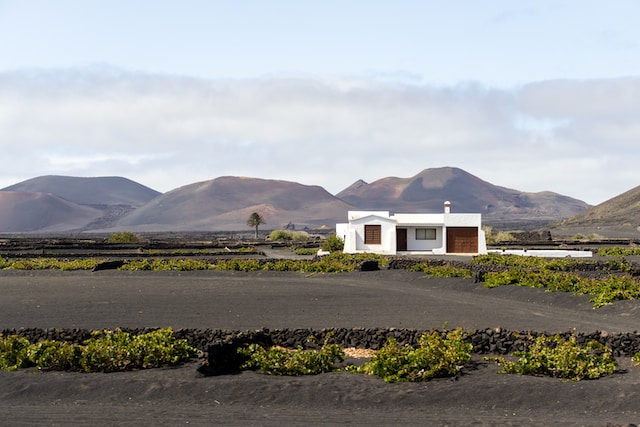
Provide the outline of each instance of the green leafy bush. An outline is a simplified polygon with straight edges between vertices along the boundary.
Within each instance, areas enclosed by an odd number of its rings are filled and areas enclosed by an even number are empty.
[[[249,360],[242,365],[242,369],[258,369],[265,373],[274,375],[287,376],[313,375],[328,372],[336,371],[335,363],[344,361],[345,357],[345,353],[338,345],[325,342],[321,349],[317,350],[304,350],[300,347],[296,350],[291,351],[280,347],[273,347],[266,349],[257,344],[250,344],[247,348],[239,349],[239,353],[247,357]]]
[[[304,231],[280,230],[274,230],[268,235],[269,239],[277,241],[305,241],[309,238],[309,234]]]
[[[344,241],[333,232],[322,244],[321,249],[324,251],[335,252],[344,250]]]
[[[640,285],[637,280],[628,275],[619,276],[611,275],[601,279],[586,278],[570,273],[563,273],[547,271],[531,271],[519,269],[514,269],[501,272],[490,272],[484,275],[485,286],[489,288],[506,285],[512,285],[539,288],[545,288],[549,291],[559,291],[572,292],[577,295],[594,295],[590,300],[596,309],[618,300],[631,300],[640,298]]]
[[[485,286],[490,288],[498,286],[511,285],[540,288],[544,288],[548,291],[557,291],[572,292],[577,295],[593,295],[592,301],[594,309],[621,299],[640,299],[640,283],[629,274],[633,267],[624,260],[610,260],[596,265],[596,270],[603,272],[614,273],[601,278],[591,278],[582,276],[577,272],[587,264],[594,264],[588,261],[569,259],[549,259],[537,257],[524,257],[512,255],[482,255],[474,258],[473,263],[481,265],[493,265],[513,268],[499,272],[489,272],[484,275]]]
[[[618,247],[604,247],[597,250],[599,251],[596,253],[601,256],[625,257],[626,256],[636,256],[640,255],[640,247],[632,247],[628,248]]]
[[[470,263],[480,265],[500,266],[511,267],[545,269],[555,271],[565,270],[570,266],[582,262],[571,258],[557,258],[549,259],[541,257],[511,255],[491,254],[475,256]]]
[[[159,367],[165,365],[176,365],[184,362],[196,354],[196,350],[191,347],[186,340],[180,340],[174,339],[172,328],[166,328],[140,335],[133,335],[119,330],[94,332],[94,337],[85,341],[80,362],[83,370],[87,372],[110,372],[137,369],[145,369]]]
[[[473,273],[470,269],[455,267],[448,265],[438,266],[430,265],[427,263],[419,263],[410,267],[408,271],[418,272],[422,272],[429,276],[446,278],[453,277],[457,277],[468,278],[473,277]]]
[[[411,381],[426,381],[432,378],[457,375],[471,359],[472,345],[463,340],[464,332],[459,328],[448,332],[444,336],[436,331],[429,333],[424,333],[419,340],[419,348],[414,348],[408,345],[400,347],[394,338],[389,338],[384,347],[376,352],[372,359],[359,367],[348,367],[347,369],[352,372],[379,376],[386,382]]]
[[[49,269],[60,270],[89,270],[93,268],[98,264],[105,261],[104,259],[98,259],[90,258],[69,260],[52,258],[29,258],[27,259],[6,260],[0,259],[0,269],[38,270],[45,270]]]
[[[214,267],[209,261],[194,259],[145,259],[147,258],[139,260],[130,260],[120,267],[119,270],[144,271],[192,271],[213,269]]]
[[[137,235],[131,232],[118,232],[111,234],[107,241],[109,243],[137,243],[141,241],[141,238]]]
[[[295,254],[298,255],[314,255],[317,253],[317,249],[307,248],[299,248],[295,250]]]
[[[167,365],[177,365],[196,355],[196,350],[190,346],[186,340],[176,340],[170,327],[139,335],[133,335],[119,330],[113,331],[106,330],[94,332],[91,338],[85,341],[82,345],[48,340],[32,344],[27,340],[14,335],[4,337],[0,336],[0,369],[9,370],[31,367],[46,369],[92,372],[109,372],[152,368]]]
[[[0,370],[16,370],[30,366],[29,355],[29,350],[31,345],[29,341],[16,335],[12,335],[4,337],[0,333]]]
[[[485,360],[497,362],[502,368],[501,373],[541,376],[547,376],[575,381],[586,379],[596,379],[614,373],[617,369],[617,363],[610,349],[596,341],[591,341],[582,347],[577,344],[575,335],[567,341],[556,335],[551,337],[543,336],[537,337],[531,345],[528,351],[514,352],[513,355],[520,358],[514,361],[507,360],[503,357],[485,357]]]
[[[510,242],[516,240],[512,233],[505,231],[500,231],[496,233],[493,232],[493,227],[484,225],[486,226],[482,226],[483,232],[484,230],[486,243],[490,245],[494,244],[493,245],[505,242]]]
[[[81,366],[83,355],[83,349],[81,346],[58,341],[47,340],[36,343],[30,346],[29,351],[29,361],[35,366],[42,369],[63,370],[67,371],[76,370]]]
[[[237,259],[221,260],[217,261],[211,268],[218,270],[249,271],[269,270],[274,271],[294,271],[306,273],[325,273],[346,272],[355,271],[360,262],[367,260],[376,260],[382,268],[388,266],[388,258],[377,254],[345,254],[337,252],[316,260],[296,260],[286,259],[275,261],[268,261],[256,259],[241,260]]]
[[[263,269],[260,260],[254,259],[241,260],[235,259],[227,259],[229,260],[222,259],[224,260],[219,260],[211,267],[216,270],[235,271],[257,271]]]

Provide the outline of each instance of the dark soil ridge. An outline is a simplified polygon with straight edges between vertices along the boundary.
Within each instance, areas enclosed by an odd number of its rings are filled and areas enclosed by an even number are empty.
[[[132,252],[143,250],[161,251],[184,250],[188,256],[189,249],[194,252],[210,249],[211,250],[229,248],[234,249],[248,246],[259,247],[281,247],[293,245],[308,247],[318,247],[324,238],[330,234],[327,230],[312,230],[309,239],[304,242],[293,242],[271,241],[263,235],[257,238],[247,237],[248,232],[156,233],[138,233],[140,241],[129,243],[108,243],[110,235],[89,233],[81,235],[26,236],[0,235],[0,254],[11,256],[26,253],[33,256],[39,255],[55,254],[71,256],[75,254],[87,254],[106,255],[123,251]],[[542,232],[517,232],[511,233],[515,240],[496,243],[493,248],[508,248],[551,249],[566,248],[597,251],[600,247],[615,246],[634,246],[640,244],[640,239],[624,238],[613,238],[588,241],[572,239],[553,239],[548,231]]]

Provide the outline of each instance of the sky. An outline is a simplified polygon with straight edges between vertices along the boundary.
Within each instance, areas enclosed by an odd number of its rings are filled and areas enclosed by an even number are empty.
[[[640,185],[640,25],[640,2],[633,0],[489,0],[485,1],[379,0],[255,0],[233,1],[201,0],[0,0],[0,188],[42,175],[91,176],[123,176],[162,192],[227,175],[286,180],[321,186],[334,195],[360,178],[368,182],[390,176],[409,178],[428,168],[456,166],[492,184],[529,192],[552,191],[596,205]]]

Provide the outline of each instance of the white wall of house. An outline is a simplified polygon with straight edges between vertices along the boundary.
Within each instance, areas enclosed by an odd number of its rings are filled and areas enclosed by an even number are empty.
[[[443,247],[443,227],[440,225],[438,226],[432,225],[410,226],[404,227],[398,224],[397,228],[407,228],[407,252],[416,251],[433,251]],[[435,239],[418,239],[417,232],[418,229],[434,230],[435,234]],[[427,231],[427,235],[430,237],[431,232]]]
[[[367,252],[383,254],[396,254],[396,225],[395,221],[388,217],[388,213],[385,215],[376,215],[380,212],[375,212],[366,216],[354,215],[349,224],[348,231],[345,240],[345,251],[350,250],[348,253],[356,253]],[[381,237],[380,244],[375,244],[365,243],[365,225],[379,225],[381,229]],[[350,211],[349,218],[352,218]]]
[[[475,214],[462,213],[458,214],[444,214],[443,219],[445,226],[452,227],[481,227],[481,214]]]
[[[407,228],[407,252],[439,251],[444,245],[445,240],[443,227],[444,221],[444,214],[394,214],[391,218],[395,220],[397,228]],[[421,240],[417,239],[416,232],[417,229],[435,229],[436,237],[434,240]],[[444,248],[441,252],[444,253]]]
[[[446,236],[448,227],[478,227],[478,253],[487,253],[484,231],[481,230],[481,214],[453,214],[449,213],[429,214],[399,214],[389,215],[389,211],[348,211],[349,223],[336,224],[336,234],[345,240],[344,253],[355,253],[368,252],[394,255],[397,251],[396,229],[407,229],[407,248],[405,253],[422,253],[445,254],[447,246]],[[365,225],[381,225],[381,239],[380,244],[365,244]],[[419,232],[422,236],[416,236],[419,229],[435,230],[435,238],[433,238],[433,231],[426,231],[428,238],[423,239],[418,237],[424,237],[425,231]]]
[[[487,249],[485,232],[479,226],[478,231],[478,254],[481,255],[485,255],[488,253]]]

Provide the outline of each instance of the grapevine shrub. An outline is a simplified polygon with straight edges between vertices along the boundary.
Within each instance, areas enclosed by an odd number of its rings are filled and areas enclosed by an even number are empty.
[[[394,338],[389,338],[384,347],[376,352],[372,359],[359,367],[349,367],[352,372],[379,376],[386,382],[415,381],[426,381],[432,378],[440,377],[455,376],[461,371],[465,364],[471,360],[472,345],[463,340],[463,329],[459,328],[448,332],[444,336],[436,331],[423,334],[418,341],[419,347],[415,349],[408,345],[400,347]]]
[[[578,346],[575,335],[568,340],[561,339],[557,334],[551,337],[543,336],[537,337],[530,347],[528,351],[514,352],[513,355],[520,358],[514,361],[507,360],[503,357],[485,357],[485,360],[494,361],[502,367],[501,373],[541,376],[547,376],[575,381],[586,379],[595,379],[614,373],[617,369],[617,364],[611,349],[594,340],[583,346]]]
[[[0,370],[11,370],[32,367],[57,370],[93,372],[110,372],[152,368],[167,365],[178,365],[196,355],[196,350],[190,346],[186,340],[174,339],[172,328],[166,328],[139,335],[134,335],[120,330],[112,331],[108,330],[93,332],[91,338],[85,341],[82,345],[58,341],[47,340],[32,344],[27,339],[12,335],[6,337],[0,336]]]
[[[243,369],[258,369],[265,373],[274,375],[289,376],[314,375],[322,373],[336,371],[335,363],[344,361],[345,357],[344,351],[336,344],[330,344],[325,341],[324,345],[318,350],[303,350],[301,346],[292,351],[278,347],[272,347],[267,350],[263,347],[257,344],[252,344],[243,349],[238,349],[239,353],[249,358],[242,366]]]

